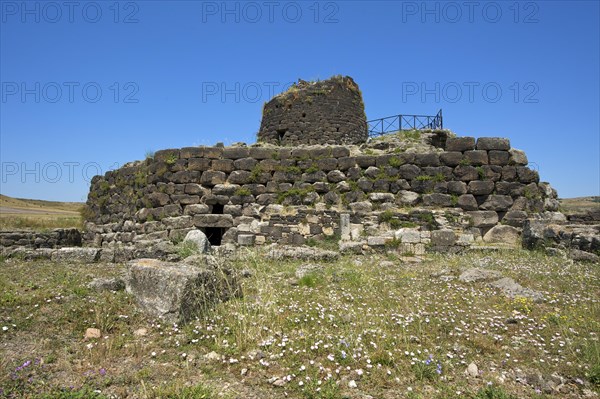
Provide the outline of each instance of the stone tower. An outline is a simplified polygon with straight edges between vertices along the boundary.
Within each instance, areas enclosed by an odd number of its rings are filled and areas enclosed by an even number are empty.
[[[357,85],[351,77],[336,76],[327,80],[314,82],[308,82],[300,80],[291,87],[287,91],[276,96],[264,105],[260,130],[258,134],[258,141],[277,145],[290,146],[305,144],[313,145],[318,144],[357,144],[364,143],[368,137],[365,111],[361,93]]]

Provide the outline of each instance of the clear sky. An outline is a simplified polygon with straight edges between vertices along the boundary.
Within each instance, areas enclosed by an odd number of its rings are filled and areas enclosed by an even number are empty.
[[[85,201],[91,177],[160,149],[237,142],[254,143],[260,122],[262,104],[293,81],[323,79],[339,74],[352,76],[362,89],[368,120],[400,113],[433,114],[443,108],[445,126],[459,135],[509,137],[513,147],[525,150],[533,167],[558,190],[560,197],[600,195],[600,10],[598,1],[537,1],[533,2],[471,1],[444,2],[308,1],[209,2],[191,1],[1,1],[0,193],[12,196],[53,200]]]

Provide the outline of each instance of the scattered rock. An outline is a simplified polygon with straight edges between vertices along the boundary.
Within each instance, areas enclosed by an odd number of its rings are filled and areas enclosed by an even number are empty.
[[[361,254],[363,249],[363,247],[365,244],[364,242],[348,241],[340,241],[339,245],[339,249],[340,253],[350,253]]]
[[[285,385],[286,383],[287,382],[283,379],[277,379],[271,384],[277,387],[281,387]]]
[[[308,263],[298,266],[295,272],[295,275],[297,279],[301,279],[307,275],[314,273],[322,272],[323,270],[323,266],[316,264]]]
[[[518,229],[514,227],[506,225],[496,225],[489,230],[483,237],[483,241],[489,243],[500,243],[512,245],[517,245],[520,240],[520,233]]]
[[[358,388],[357,387],[357,382],[356,384],[355,380],[350,380],[348,383],[348,387],[352,389]]]
[[[479,375],[479,371],[477,365],[474,363],[470,363],[467,368],[465,372],[470,376],[473,377],[478,377]]]
[[[253,276],[253,271],[249,269],[244,269],[240,272],[240,276],[244,278],[249,278]]]
[[[463,282],[472,282],[490,280],[497,279],[503,276],[499,271],[477,268],[470,268],[462,273],[459,277],[459,280]]]
[[[219,361],[221,360],[221,356],[214,351],[212,351],[204,355],[204,358],[209,361]]]
[[[146,336],[147,334],[147,329],[145,328],[140,328],[136,330],[135,330],[133,334],[136,336]]]
[[[544,300],[544,296],[540,292],[527,288],[523,287],[519,284],[515,282],[512,278],[505,277],[490,283],[490,285],[501,290],[505,295],[511,298],[514,298],[519,296],[529,298],[536,302],[540,302]]]
[[[101,338],[101,332],[99,329],[95,328],[87,328],[84,335],[84,339],[96,339]]]
[[[575,261],[584,262],[600,263],[600,258],[598,255],[580,250],[576,249],[571,249],[568,254],[569,258]]]
[[[208,239],[206,235],[201,230],[192,230],[187,233],[185,239],[184,237],[183,243],[193,243],[196,247],[199,253],[203,253],[202,254],[210,252],[211,247]]]
[[[120,278],[94,278],[87,286],[88,288],[100,291],[104,290],[113,291],[120,291],[125,289],[125,282]]]
[[[190,320],[218,302],[240,294],[239,285],[225,269],[221,270],[210,267],[194,266],[183,263],[172,263],[149,259],[140,259],[128,262],[126,285],[127,292],[134,295],[140,308],[151,317],[158,317],[172,323],[183,322]]]

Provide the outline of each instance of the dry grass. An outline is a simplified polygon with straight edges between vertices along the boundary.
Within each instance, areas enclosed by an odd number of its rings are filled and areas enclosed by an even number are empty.
[[[367,394],[377,398],[580,398],[584,389],[593,389],[595,371],[600,379],[600,303],[600,271],[597,265],[576,264],[535,253],[516,251],[458,256],[430,256],[422,263],[404,264],[394,255],[345,258],[324,265],[323,270],[293,285],[289,283],[299,262],[265,261],[262,252],[252,249],[235,262],[234,268],[251,270],[253,276],[244,280],[244,298],[232,300],[208,312],[205,317],[185,326],[164,325],[159,320],[148,320],[136,310],[133,299],[124,293],[90,292],[84,285],[93,277],[119,275],[123,267],[113,265],[91,266],[5,260],[0,263],[0,326],[8,328],[0,333],[0,385],[6,396],[18,389],[22,397],[32,397],[73,386],[76,392],[96,390],[115,397],[150,398],[161,397],[206,398],[218,397],[261,398],[362,398]],[[512,301],[484,284],[447,281],[429,276],[443,269],[455,273],[464,268],[474,266],[495,269],[529,287],[543,292],[548,300],[540,305],[521,298]],[[546,376],[556,372],[568,379],[564,392],[557,396],[546,395],[516,381],[517,374],[537,371]],[[82,338],[87,327],[101,328],[103,339],[86,341]],[[479,378],[466,377],[463,370],[474,361],[482,372]],[[148,329],[145,337],[133,334],[139,328]],[[204,356],[215,351],[217,360]],[[358,387],[349,388],[350,380]]]
[[[82,224],[80,213],[83,203],[45,201],[39,200],[21,199],[0,195],[0,230],[10,230],[21,229],[42,230],[56,228],[81,228]]]

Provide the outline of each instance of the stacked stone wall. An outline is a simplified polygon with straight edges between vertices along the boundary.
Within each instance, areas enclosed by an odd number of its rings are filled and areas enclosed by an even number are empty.
[[[244,245],[259,245],[264,243],[301,244],[308,240],[341,234],[339,223],[341,213],[350,215],[354,240],[365,240],[369,237],[385,236],[381,244],[408,237],[393,231],[416,228],[421,232],[448,230],[457,232],[456,240],[470,241],[459,234],[466,231],[477,241],[494,226],[502,224],[520,229],[531,213],[557,210],[556,192],[546,183],[540,183],[538,173],[527,166],[527,158],[522,151],[511,149],[508,139],[494,138],[449,137],[443,151],[423,153],[393,153],[351,155],[350,148],[342,146],[284,147],[193,147],[158,151],[154,157],[93,178],[87,204],[88,212],[86,239],[96,245],[106,247],[125,246],[161,240],[179,241],[190,229],[198,228],[215,235],[214,243],[238,243]],[[419,243],[428,244],[427,232]]]

